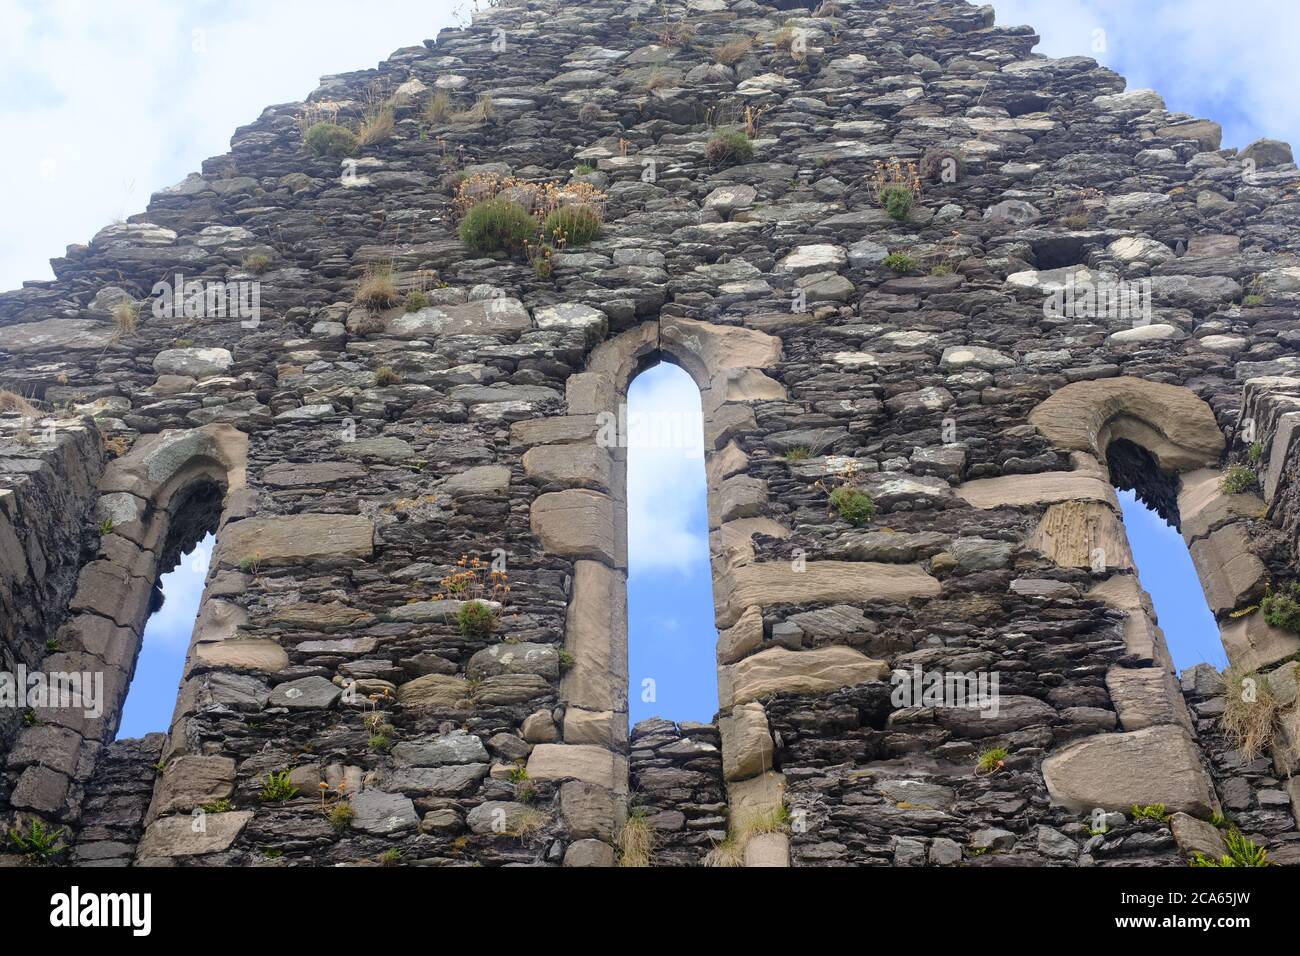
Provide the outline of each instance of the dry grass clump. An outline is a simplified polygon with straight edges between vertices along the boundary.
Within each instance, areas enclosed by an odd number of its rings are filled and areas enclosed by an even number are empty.
[[[1249,673],[1230,667],[1224,676],[1226,685],[1225,709],[1220,719],[1221,727],[1247,762],[1257,758],[1273,745],[1281,745],[1285,739],[1282,729],[1283,721],[1290,722],[1291,739],[1297,739],[1299,710],[1285,711],[1283,705],[1272,692],[1266,677],[1258,672]]]
[[[362,147],[374,145],[387,140],[392,136],[395,126],[395,109],[391,103],[383,103],[369,109],[360,122],[356,132],[357,145]]]
[[[633,811],[619,832],[619,855],[618,866],[623,867],[649,867],[653,865],[653,856],[656,840],[654,829],[644,811]]]
[[[36,417],[40,412],[32,405],[28,399],[17,393],[9,390],[0,389],[0,413],[17,413],[26,418]]]
[[[753,40],[747,37],[743,37],[728,41],[714,48],[712,54],[715,61],[720,64],[730,66],[738,62],[751,52],[753,45]]]
[[[438,90],[428,100],[423,111],[424,120],[432,124],[440,124],[446,122],[451,114],[451,102],[449,94],[444,90]]]
[[[138,322],[139,305],[133,302],[121,301],[113,308],[112,317],[119,336],[133,333],[136,329]]]
[[[391,265],[372,265],[368,266],[354,297],[354,302],[373,310],[387,308],[397,303],[399,297],[393,277]]]
[[[492,119],[496,114],[495,106],[490,95],[485,93],[479,96],[472,107],[468,110],[451,114],[450,118],[453,122],[467,124],[481,123]]]
[[[789,811],[782,803],[768,810],[753,812],[733,822],[726,839],[714,846],[706,855],[703,862],[706,867],[743,867],[746,846],[752,838],[765,833],[788,832],[790,821]]]

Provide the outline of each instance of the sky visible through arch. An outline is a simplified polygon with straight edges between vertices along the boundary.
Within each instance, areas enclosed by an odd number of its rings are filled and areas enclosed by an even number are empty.
[[[142,211],[151,193],[181,180],[207,157],[224,152],[235,128],[253,121],[267,104],[302,99],[323,76],[369,66],[397,49],[431,38],[471,8],[466,0],[387,0],[375,15],[360,15],[352,2],[264,3],[257,0],[100,0],[0,0],[0,126],[17,148],[0,151],[0,220],[16,226],[0,231],[0,289],[17,288],[24,280],[52,278],[47,261],[112,221]],[[1300,143],[1300,58],[1293,53],[1300,26],[1300,2],[1282,0],[993,0],[999,25],[1031,24],[1042,37],[1041,54],[1091,56],[1129,78],[1129,88],[1157,88],[1170,108],[1216,120],[1224,126],[1224,145],[1241,147],[1262,136]],[[166,729],[192,621],[178,611],[203,583],[187,561],[163,582],[168,606],[151,620],[122,730],[131,734]],[[1159,597],[1170,562],[1158,557],[1148,571],[1145,543],[1182,546],[1158,525],[1151,527],[1131,505],[1125,509],[1130,538],[1180,668],[1201,658],[1184,646],[1223,654],[1194,622],[1172,625],[1184,605],[1202,600],[1194,578],[1174,582],[1169,600]],[[678,564],[632,572],[631,613],[672,634],[668,613],[706,606],[708,575],[683,575]],[[663,527],[646,547],[670,556],[691,537],[692,515],[703,515],[703,496],[682,488],[661,503],[646,528]],[[711,647],[706,679],[656,681],[659,711],[685,719],[708,719],[715,708]],[[146,670],[165,649],[174,656],[170,672]],[[670,371],[654,369],[637,381],[646,389]],[[640,684],[629,693],[634,715],[640,713]],[[659,673],[667,662],[636,667]]]

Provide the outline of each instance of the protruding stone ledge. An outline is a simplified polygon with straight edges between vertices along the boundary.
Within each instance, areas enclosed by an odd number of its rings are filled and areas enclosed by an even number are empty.
[[[716,624],[720,627],[731,627],[749,606],[767,607],[776,604],[851,603],[865,601],[905,601],[912,598],[934,597],[940,593],[940,583],[918,565],[865,562],[809,561],[799,570],[787,562],[768,562],[745,565],[723,571],[715,579],[715,592],[718,603]]]
[[[815,650],[795,652],[777,646],[745,658],[733,666],[721,668],[719,679],[719,702],[722,707],[737,706],[783,693],[806,694],[820,694],[861,683],[882,680],[890,673],[886,662],[869,658],[858,651],[845,646],[831,646]]]
[[[302,514],[276,517],[255,517],[229,523],[222,529],[217,546],[217,561],[220,566],[238,567],[242,564],[269,566],[287,566],[311,564],[333,566],[369,559],[373,553],[374,526],[370,519],[356,515]]]
[[[1053,802],[1083,814],[1095,808],[1126,811],[1133,806],[1163,804],[1169,812],[1182,812],[1205,818],[1219,809],[1209,778],[1201,764],[1199,750],[1187,732],[1176,725],[1160,725],[1132,732],[1102,734],[1085,738],[1049,755],[1042,764],[1043,777]]]
[[[960,485],[956,490],[956,496],[977,508],[985,510],[1001,507],[1020,507],[1049,504],[1074,500],[1103,502],[1118,510],[1119,505],[1113,487],[1106,481],[1094,475],[1076,472],[1044,472],[1030,475],[1015,475],[973,480]]]
[[[626,559],[620,552],[615,525],[615,509],[613,500],[606,495],[583,488],[542,494],[534,501],[531,508],[531,528],[545,550],[559,556],[591,559],[601,561],[613,567],[623,567]]]

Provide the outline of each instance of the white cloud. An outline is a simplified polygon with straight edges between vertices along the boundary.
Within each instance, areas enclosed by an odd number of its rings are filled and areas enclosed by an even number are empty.
[[[628,519],[629,555],[635,566],[634,571],[673,570],[682,574],[697,573],[708,552],[707,529],[701,513],[704,506],[704,478],[702,429],[700,423],[700,393],[691,378],[680,369],[665,362],[637,378],[630,390],[628,409],[628,431],[634,440],[637,435],[638,414],[654,413],[654,422],[640,433],[647,436],[655,434],[672,441],[631,442],[628,451]]]
[[[1300,84],[1300,58],[1293,53],[1300,30],[1300,5],[1291,0],[1239,0],[1229,6],[1218,0],[1075,0],[991,0],[1000,26],[1031,25],[1043,39],[1035,51],[1052,56],[1089,55],[1127,77],[1129,89],[1152,88],[1163,94],[1169,108],[1220,122],[1224,127],[1224,145],[1242,147],[1261,136],[1282,139],[1300,147],[1300,112],[1294,92]],[[1096,49],[1097,30],[1103,30],[1104,49]]]
[[[43,0],[0,0],[0,127],[6,134],[0,157],[0,289],[16,288],[26,279],[52,278],[47,259],[62,255],[67,244],[84,242],[113,219],[143,211],[152,192],[178,182],[208,157],[225,153],[236,127],[252,122],[267,105],[301,100],[316,87],[320,76],[372,67],[400,47],[418,45],[453,21],[464,0],[390,0],[379,8],[338,0],[297,0],[269,3],[253,0]]]

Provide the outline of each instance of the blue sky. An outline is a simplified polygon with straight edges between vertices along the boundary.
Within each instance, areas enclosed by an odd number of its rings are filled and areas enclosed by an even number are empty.
[[[11,147],[0,154],[0,288],[15,288],[25,279],[51,278],[47,260],[116,219],[142,211],[153,191],[181,180],[207,157],[224,153],[234,129],[255,119],[266,105],[304,98],[322,75],[364,68],[455,23],[473,5],[467,0],[378,0],[362,8],[346,0],[0,0],[0,124]],[[1294,54],[1300,30],[1300,3],[1288,0],[992,0],[1000,25],[1032,24],[1043,38],[1037,51],[1051,55],[1089,55],[1129,77],[1129,88],[1157,88],[1170,107],[1223,123],[1225,146],[1243,146],[1263,135],[1300,143],[1300,57]],[[683,719],[708,719],[716,708],[711,601],[703,511],[703,478],[698,461],[670,464],[657,448],[645,467],[673,472],[675,483],[651,510],[630,516],[633,718],[656,712]],[[202,575],[183,570],[167,577],[168,607],[150,626],[123,732],[166,728],[191,624],[179,610],[201,585]],[[1199,592],[1175,583],[1171,599],[1159,597],[1172,558],[1158,559],[1143,580],[1153,592],[1180,667],[1194,661],[1182,651],[1183,635],[1198,635],[1194,624],[1168,624]],[[693,388],[662,366],[638,378],[634,390],[652,390],[654,401],[699,402]],[[1130,514],[1130,537],[1139,556],[1171,539]],[[656,679],[656,702],[641,705],[640,679]],[[169,653],[175,664],[157,673],[154,655]],[[1194,636],[1189,646],[1217,648]]]
[[[141,652],[118,730],[118,738],[140,737],[149,732],[166,731],[169,727],[188,647],[195,621],[215,539],[210,533],[182,558],[176,569],[160,577],[165,604],[147,620]]]

